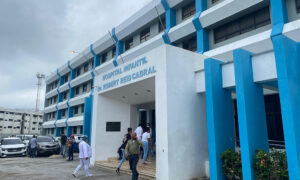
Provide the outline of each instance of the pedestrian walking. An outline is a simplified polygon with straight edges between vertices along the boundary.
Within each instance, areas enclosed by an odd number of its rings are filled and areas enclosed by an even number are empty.
[[[125,134],[122,145],[121,146],[119,149],[120,152],[121,150],[122,154],[122,158],[117,169],[116,168],[116,172],[117,174],[121,173],[119,172],[121,167],[124,162],[126,158],[125,157],[125,148],[127,144],[127,142],[131,139],[132,129],[133,128],[128,128],[127,130],[127,134]]]
[[[68,141],[68,149],[69,147],[68,152],[68,156],[69,154],[68,161],[74,160],[73,159],[73,155],[75,143],[75,139],[74,135],[71,135]]]
[[[30,158],[34,158],[36,153],[34,152],[36,151],[37,143],[36,137],[34,134],[33,136],[30,140],[29,142],[30,152]]]
[[[141,125],[142,124],[139,124],[135,131],[135,132],[137,136],[138,140],[142,140],[143,129]]]
[[[135,131],[136,135],[137,135],[137,139],[142,141],[143,129],[141,125],[142,124],[139,124]],[[142,153],[143,155],[144,150],[143,152],[143,147],[140,147],[140,153],[142,156],[141,155],[141,159],[143,157]]]
[[[143,162],[144,166],[146,164],[145,162],[147,158],[148,154],[149,147],[151,150],[152,148],[151,143],[150,128],[148,128],[147,126],[146,131],[143,135],[142,137],[142,141],[144,145],[143,148],[144,152],[143,157]]]
[[[65,159],[66,149],[67,138],[65,134],[61,134],[61,143],[62,151],[62,155]]]
[[[92,157],[92,150],[90,146],[87,142],[87,136],[84,136],[83,139],[84,140],[80,142],[79,147],[79,153],[80,163],[75,170],[72,175],[77,178],[78,172],[83,166],[87,177],[93,176],[90,174],[88,170],[90,162],[90,158]]]
[[[138,180],[139,173],[138,172],[136,168],[139,160],[139,155],[140,147],[144,145],[143,144],[141,140],[138,140],[136,133],[132,133],[132,137],[131,140],[128,141],[125,150],[125,157],[128,158],[129,156],[129,162],[130,168],[132,172],[132,180]]]

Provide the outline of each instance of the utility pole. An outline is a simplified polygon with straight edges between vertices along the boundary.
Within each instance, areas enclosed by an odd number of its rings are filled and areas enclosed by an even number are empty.
[[[37,73],[36,76],[38,80],[37,88],[37,92],[36,105],[36,112],[39,112],[40,96],[41,87],[42,83],[42,80],[45,79],[45,75],[41,73]]]

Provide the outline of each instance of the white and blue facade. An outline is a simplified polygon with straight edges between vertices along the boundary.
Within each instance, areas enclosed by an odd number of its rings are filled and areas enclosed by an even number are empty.
[[[115,152],[119,145],[120,140],[129,126],[135,128],[139,118],[139,110],[150,104],[155,108],[156,150],[157,156],[156,165],[156,179],[182,179],[201,178],[207,176],[204,165],[209,162],[210,179],[225,179],[222,170],[221,153],[230,148],[241,150],[243,179],[255,179],[255,174],[252,166],[255,150],[260,149],[268,151],[270,147],[278,147],[286,150],[290,179],[300,179],[300,135],[298,130],[300,126],[300,44],[300,0],[290,0],[162,0],[153,1],[124,22],[112,29],[111,34],[106,34],[77,56],[58,68],[56,72],[48,76],[47,83],[45,111],[43,128],[57,137],[62,131],[67,134],[84,134],[89,135],[93,150],[92,164],[110,157],[116,156]],[[113,132],[107,131],[107,123],[115,122],[120,124],[120,131]]]

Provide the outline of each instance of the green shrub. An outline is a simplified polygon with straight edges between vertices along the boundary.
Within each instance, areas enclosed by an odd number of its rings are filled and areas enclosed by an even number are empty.
[[[223,167],[222,165],[223,171],[223,172],[228,179],[233,180],[242,179],[242,171],[241,158],[241,154],[238,152],[233,151],[235,150],[229,149],[227,150],[221,154],[221,158],[223,162]]]
[[[270,156],[268,152],[261,150],[257,150],[256,153],[254,161],[254,166],[256,178],[260,180],[269,180],[271,176],[270,177],[271,173],[270,171],[271,163]]]
[[[254,166],[256,177],[257,179],[261,180],[278,179],[283,180],[288,179],[288,173],[286,155],[285,151],[277,150],[273,148],[272,150],[271,148],[271,153],[261,150],[257,150],[256,153],[254,162]]]
[[[287,161],[286,152],[285,152],[281,150],[277,150],[274,148],[272,148],[271,151],[270,155],[271,159],[271,176],[273,177],[277,177],[282,180],[288,179],[288,174]]]

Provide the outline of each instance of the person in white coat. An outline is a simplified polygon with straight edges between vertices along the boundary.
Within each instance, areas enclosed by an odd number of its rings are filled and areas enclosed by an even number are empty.
[[[84,140],[80,142],[79,147],[79,153],[80,163],[77,167],[75,171],[74,171],[72,175],[75,177],[77,177],[79,169],[80,170],[83,166],[87,177],[93,176],[88,171],[91,155],[92,157],[92,151],[91,147],[87,143],[87,136],[84,136],[83,139]]]

